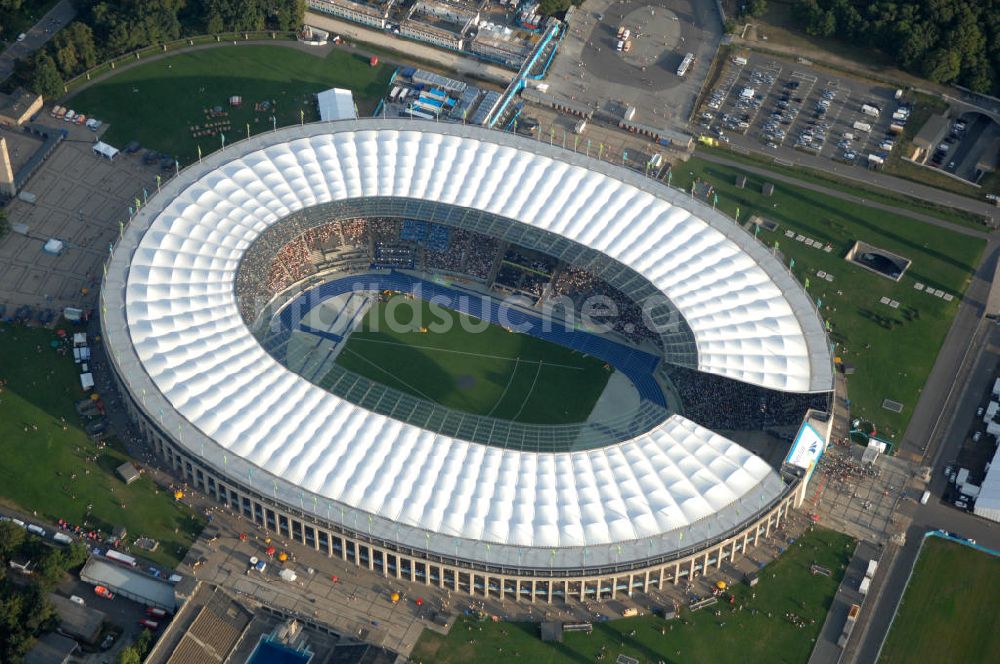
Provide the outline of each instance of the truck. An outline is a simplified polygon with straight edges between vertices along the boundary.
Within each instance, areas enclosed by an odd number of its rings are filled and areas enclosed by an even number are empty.
[[[129,567],[137,567],[137,561],[134,557],[124,554],[113,549],[108,549],[104,555],[107,559],[114,561]]]
[[[866,132],[870,132],[872,128],[871,124],[864,122],[859,121],[855,121],[852,125],[853,129],[860,131]]]
[[[871,582],[871,578],[866,577],[859,583],[859,592],[862,596],[867,595]]]
[[[748,64],[747,58],[738,56],[731,59],[734,65],[740,66],[744,66]]]
[[[876,154],[868,154],[868,161],[870,166],[880,166],[884,165],[884,158],[883,158]]]
[[[862,104],[861,111],[865,114],[872,117],[877,118],[880,116],[880,110],[878,107],[868,104]]]
[[[865,575],[867,577],[873,577],[878,567],[878,562],[874,560],[869,560],[868,563]]]
[[[46,531],[39,526],[32,524],[28,524],[26,530],[43,538],[46,534]]]
[[[969,470],[964,468],[960,468],[957,473],[955,481],[956,486],[960,489],[965,485],[968,480],[970,472]]]
[[[622,51],[626,53],[629,53],[632,47],[632,41],[630,40],[625,40]]]
[[[73,542],[72,538],[64,533],[56,532],[53,536],[53,540],[60,543],[65,544],[70,544]]]
[[[861,607],[857,604],[852,604],[849,611],[842,633],[838,640],[838,646],[843,647],[846,645],[860,613]]]

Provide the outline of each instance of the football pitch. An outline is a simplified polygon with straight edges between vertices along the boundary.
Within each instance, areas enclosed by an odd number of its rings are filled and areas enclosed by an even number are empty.
[[[883,648],[879,664],[902,664],[910,662],[991,662],[1000,648],[1000,635],[993,619],[988,618],[1000,588],[1000,558],[945,539],[930,536],[924,544]]]
[[[362,326],[351,335],[337,358],[337,364],[382,384],[456,410],[525,423],[546,424],[565,424],[585,421],[614,371],[601,360],[526,334],[515,333],[463,314],[431,306],[425,301],[395,295],[391,300],[373,305],[366,315]]]

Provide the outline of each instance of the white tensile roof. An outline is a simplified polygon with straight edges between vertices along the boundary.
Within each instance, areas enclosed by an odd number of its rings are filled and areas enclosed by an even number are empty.
[[[992,459],[990,467],[981,485],[981,489],[974,506],[974,514],[995,521],[1000,521],[1000,448],[998,448]]]
[[[600,449],[553,454],[520,452],[457,440],[367,411],[335,396],[286,369],[259,346],[237,311],[233,286],[241,256],[264,229],[296,210],[340,199],[371,196],[409,197],[481,209],[566,236],[603,252],[639,272],[665,293],[688,321],[698,345],[698,369],[779,390],[803,392],[832,390],[830,360],[821,325],[806,295],[765,249],[719,214],[643,177],[539,143],[477,128],[403,120],[370,120],[290,128],[244,141],[185,170],[132,221],[114,255],[103,291],[105,334],[120,375],[151,418],[192,453],[224,472],[317,516],[377,535],[451,555],[511,563],[581,564],[598,564],[639,558],[714,537],[751,517],[781,494],[783,483],[769,465],[737,444],[676,414],[638,438]]]

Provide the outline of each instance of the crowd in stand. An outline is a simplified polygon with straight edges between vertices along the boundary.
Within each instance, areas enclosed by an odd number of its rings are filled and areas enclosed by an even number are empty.
[[[703,373],[696,370],[665,363],[664,369],[670,378],[682,402],[684,415],[696,423],[714,430],[762,430],[769,427],[799,424],[808,407],[825,410],[829,407],[826,394],[790,394],[753,385],[721,376]]]
[[[289,286],[315,272],[317,262],[326,259],[322,253],[341,246],[367,251],[372,266],[439,270],[462,274],[486,282],[499,262],[500,267],[492,285],[501,289],[528,294],[538,299],[546,295],[567,296],[580,308],[588,297],[605,296],[614,303],[618,313],[607,321],[617,332],[634,342],[650,339],[658,342],[658,336],[645,326],[640,306],[589,271],[572,267],[559,268],[557,260],[530,250],[507,246],[497,239],[474,232],[420,221],[385,219],[354,219],[333,221],[306,227],[306,222],[294,218],[263,233],[243,258],[237,283],[241,311],[246,321],[254,317],[258,306]]]
[[[608,321],[598,321],[612,324],[615,331],[634,342],[638,342],[644,339],[658,340],[658,335],[648,328],[644,319],[642,308],[618,289],[611,286],[588,271],[567,266],[552,283],[551,293],[555,296],[566,296],[573,300],[579,308],[588,297],[603,296],[613,302],[617,313],[614,318]]]

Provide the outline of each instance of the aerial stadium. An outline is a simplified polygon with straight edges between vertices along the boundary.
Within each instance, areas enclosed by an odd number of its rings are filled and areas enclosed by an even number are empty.
[[[234,144],[181,171],[130,220],[109,260],[101,296],[101,324],[110,363],[131,416],[159,453],[187,482],[268,530],[380,574],[481,596],[545,601],[612,597],[700,575],[758,544],[802,500],[805,484],[828,439],[833,382],[829,342],[811,299],[771,250],[715,210],[648,177],[544,142],[469,126],[406,120],[371,119],[290,127]],[[757,455],[761,436],[785,443],[778,460]]]

